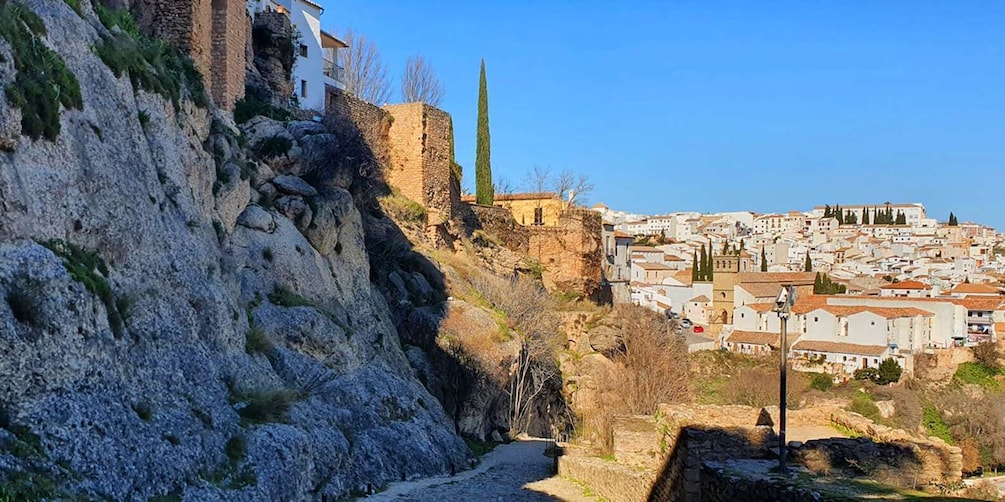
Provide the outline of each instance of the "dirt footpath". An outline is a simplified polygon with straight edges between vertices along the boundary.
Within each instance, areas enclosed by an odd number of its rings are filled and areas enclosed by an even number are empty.
[[[481,459],[481,463],[474,469],[459,473],[455,476],[438,477],[391,484],[387,490],[365,499],[376,501],[416,502],[423,501],[445,502],[460,501],[520,501],[543,502],[559,501],[570,502],[596,502],[596,498],[585,495],[581,487],[570,481],[553,475],[554,459],[543,454],[549,444],[547,440],[527,439],[499,446]]]

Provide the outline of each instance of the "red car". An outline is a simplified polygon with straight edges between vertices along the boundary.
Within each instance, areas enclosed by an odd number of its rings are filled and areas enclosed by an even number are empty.
[[[702,333],[704,332],[704,328],[701,326],[696,325],[694,326],[693,327],[693,333]]]

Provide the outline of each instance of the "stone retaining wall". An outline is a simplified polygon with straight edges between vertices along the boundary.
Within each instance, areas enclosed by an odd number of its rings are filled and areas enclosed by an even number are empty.
[[[585,483],[596,493],[611,502],[636,502],[648,500],[655,476],[652,472],[639,470],[613,462],[593,457],[570,455],[559,457],[558,462],[558,475]]]

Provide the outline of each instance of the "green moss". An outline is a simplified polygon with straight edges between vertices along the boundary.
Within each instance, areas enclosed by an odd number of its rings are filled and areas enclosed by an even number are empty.
[[[79,0],[64,0],[65,3],[69,6],[79,15],[83,14],[82,13]]]
[[[15,79],[5,87],[5,97],[11,105],[22,110],[22,133],[34,140],[42,138],[54,141],[61,131],[60,118],[60,106],[70,109],[83,109],[83,102],[78,80],[69,70],[61,57],[45,45],[46,27],[39,17],[22,5],[10,3],[6,0],[0,0],[0,36],[10,44],[15,69],[17,73]]]
[[[290,307],[311,306],[311,303],[306,299],[298,294],[293,292],[287,288],[277,285],[276,284],[273,291],[269,293],[268,297],[269,301],[275,305],[285,307]]]
[[[232,463],[237,463],[244,459],[246,452],[246,442],[243,436],[234,436],[227,441],[225,448],[225,454]]]
[[[152,420],[154,413],[152,406],[148,402],[142,401],[133,405],[132,407],[134,411],[141,420],[148,422]]]
[[[124,9],[110,9],[97,5],[96,12],[103,25],[113,32],[95,47],[95,52],[117,77],[128,75],[134,88],[156,93],[171,101],[177,109],[184,90],[193,103],[200,107],[205,107],[208,103],[202,78],[191,59],[172,47],[162,40],[144,36],[139,30],[131,15]],[[119,29],[118,34],[113,29],[116,25]]]
[[[121,337],[123,329],[123,320],[110,287],[106,279],[109,272],[106,264],[97,254],[74,244],[58,239],[53,239],[42,244],[63,259],[64,265],[73,280],[84,285],[87,290],[100,298],[106,309],[109,325],[117,338]]]
[[[5,481],[0,481],[0,502],[30,501],[39,500],[51,500],[57,496],[57,490],[54,482],[49,476],[34,472],[14,472],[9,475]]]

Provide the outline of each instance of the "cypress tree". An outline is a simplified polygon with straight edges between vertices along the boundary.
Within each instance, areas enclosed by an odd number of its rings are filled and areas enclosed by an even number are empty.
[[[825,205],[824,209],[824,213],[823,217],[826,218],[832,217],[831,216],[831,208],[829,205]]]
[[[869,213],[867,208],[863,208],[862,215],[862,225],[869,225],[870,223],[869,217]]]
[[[958,226],[958,220],[956,216],[955,216],[953,212],[951,212],[949,218],[949,226]]]
[[[693,258],[691,274],[692,282],[696,282],[699,281],[698,255],[695,250]]]
[[[710,282],[714,280],[713,256],[710,254],[707,259],[707,263],[706,267],[707,269],[706,276],[706,280]]]
[[[804,268],[804,272],[812,272],[812,259],[811,259],[809,251],[807,251],[805,258]]]
[[[840,209],[840,206],[835,206],[839,209],[836,209],[835,214],[835,218],[836,218],[839,225],[843,225],[845,221],[844,216],[844,211]]]
[[[708,281],[708,257],[706,248],[704,244],[702,244],[700,255],[700,266],[698,274],[700,281]]]
[[[486,75],[484,59],[482,59],[480,73],[477,122],[476,169],[476,200],[477,204],[492,205],[494,201],[494,191],[492,179],[490,155],[490,140]]]
[[[724,241],[722,255],[728,255],[729,253],[730,248],[729,243],[728,241]]]
[[[823,287],[821,273],[817,272],[815,277],[814,286],[813,290],[814,294],[823,294]]]
[[[761,255],[761,263],[760,268],[761,272],[767,272],[768,270],[768,265],[765,250],[762,246]]]

